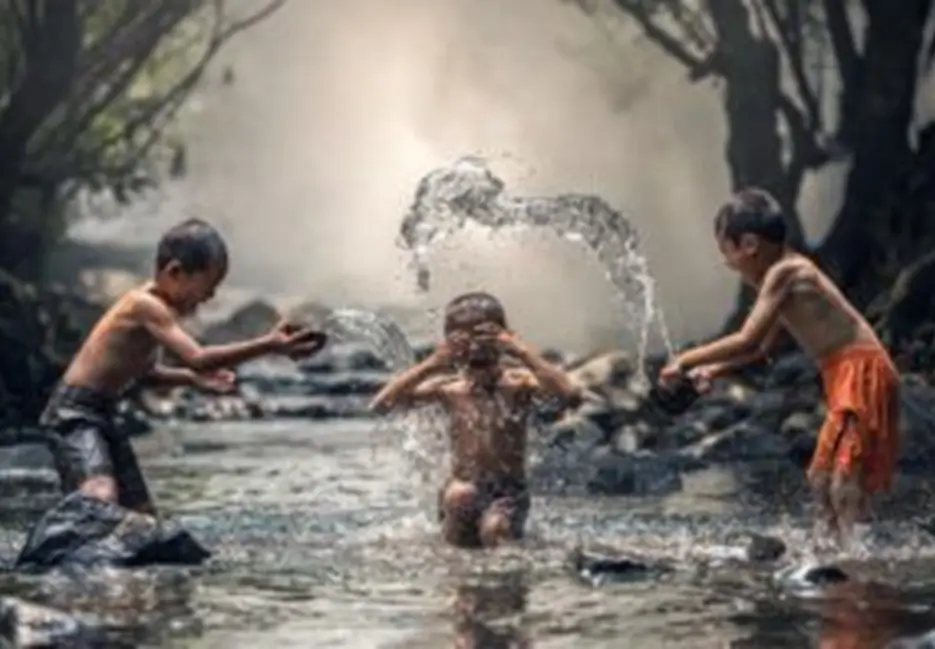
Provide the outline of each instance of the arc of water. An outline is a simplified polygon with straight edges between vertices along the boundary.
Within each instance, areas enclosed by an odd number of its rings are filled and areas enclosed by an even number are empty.
[[[650,332],[655,322],[660,338],[671,356],[672,346],[662,313],[656,301],[655,282],[649,271],[648,259],[641,253],[638,234],[629,220],[598,196],[583,194],[566,194],[551,198],[518,198],[505,195],[505,183],[492,173],[482,158],[464,157],[452,165],[432,171],[419,182],[412,205],[400,226],[397,244],[411,254],[410,264],[417,274],[419,288],[428,290],[430,279],[428,260],[430,248],[472,222],[488,228],[494,233],[505,227],[540,227],[550,229],[564,239],[590,249],[605,269],[605,276],[617,290],[620,303],[628,317],[637,323],[639,329],[638,376],[645,379],[642,369],[649,344]]]
[[[343,308],[333,310],[323,322],[323,328],[333,339],[345,342],[364,341],[394,374],[416,363],[416,353],[406,334],[396,322],[386,316],[366,310]],[[388,417],[380,421],[375,430],[378,437],[384,434],[401,434],[403,438],[403,451],[424,483],[432,481],[444,449],[435,448],[429,441],[443,441],[443,416],[437,409],[427,408]]]

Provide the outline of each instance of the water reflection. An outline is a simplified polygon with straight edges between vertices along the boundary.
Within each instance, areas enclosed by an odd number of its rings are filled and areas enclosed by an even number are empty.
[[[530,649],[533,645],[524,620],[529,594],[529,575],[522,570],[501,573],[487,574],[465,581],[457,586],[453,608],[455,635],[453,649]]]
[[[734,620],[749,631],[748,638],[731,642],[730,649],[787,649],[809,647],[820,649],[921,649],[924,645],[917,645],[910,639],[919,637],[935,627],[935,616],[930,609],[911,605],[908,597],[891,587],[877,583],[853,581],[826,587],[821,593],[807,599],[784,599],[759,601],[749,614],[740,615]]]

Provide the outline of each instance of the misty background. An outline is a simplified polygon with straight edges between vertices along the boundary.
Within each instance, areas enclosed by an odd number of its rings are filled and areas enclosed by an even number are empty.
[[[713,333],[732,304],[737,283],[719,260],[711,233],[711,216],[730,190],[723,154],[725,131],[715,83],[689,84],[683,71],[624,25],[600,25],[575,7],[556,0],[298,0],[239,38],[221,56],[182,124],[190,154],[190,173],[114,219],[78,223],[73,235],[85,239],[153,245],[163,228],[191,214],[210,219],[227,235],[234,256],[228,294],[275,296],[282,301],[316,299],[332,305],[403,306],[424,309],[432,326],[437,308],[458,292],[483,287],[504,299],[515,327],[536,342],[581,351],[614,343],[624,322],[608,303],[613,294],[598,263],[585,252],[544,232],[492,238],[473,231],[453,240],[434,253],[432,291],[419,296],[404,253],[395,248],[396,231],[421,176],[468,153],[485,156],[513,194],[598,193],[624,212],[640,230],[670,331],[680,340]],[[832,168],[808,182],[799,206],[810,237],[820,237],[839,206],[843,169]],[[225,86],[220,80],[225,65],[235,70],[235,83]]]

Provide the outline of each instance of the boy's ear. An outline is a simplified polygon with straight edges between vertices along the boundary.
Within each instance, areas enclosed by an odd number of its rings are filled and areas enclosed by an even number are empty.
[[[170,277],[177,277],[183,273],[183,269],[181,263],[177,260],[171,260],[163,269],[163,273]]]
[[[739,246],[744,253],[750,254],[756,252],[759,242],[756,236],[748,233],[740,235]]]

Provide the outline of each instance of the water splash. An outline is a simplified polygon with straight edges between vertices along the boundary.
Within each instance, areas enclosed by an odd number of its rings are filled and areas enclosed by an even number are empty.
[[[440,408],[431,406],[394,414],[381,420],[375,430],[375,439],[382,439],[388,435],[402,439],[402,448],[407,458],[407,463],[422,487],[431,486],[433,490],[440,482],[440,471],[446,466],[445,459],[448,449],[446,441],[447,420]],[[392,373],[398,372],[412,366],[417,361],[417,354],[408,337],[398,323],[384,315],[370,311],[351,308],[334,309],[324,320],[322,327],[334,342],[365,342]]]
[[[655,280],[650,274],[646,257],[641,253],[638,235],[632,223],[600,197],[586,194],[565,194],[553,197],[527,198],[509,196],[505,192],[505,182],[493,174],[482,158],[464,157],[452,165],[431,172],[420,181],[412,204],[400,227],[398,245],[409,251],[418,286],[424,291],[430,287],[429,254],[431,247],[462,229],[470,222],[498,231],[504,228],[547,228],[566,240],[586,247],[594,253],[605,270],[606,277],[617,290],[618,298],[627,318],[626,324],[639,333],[638,365],[641,375],[653,325],[670,356],[674,350],[655,294]]]
[[[323,328],[330,338],[338,342],[365,342],[370,346],[377,357],[392,371],[396,372],[412,365],[416,360],[416,353],[404,331],[395,321],[383,315],[370,311],[348,308],[342,308],[331,311],[324,321]]]

